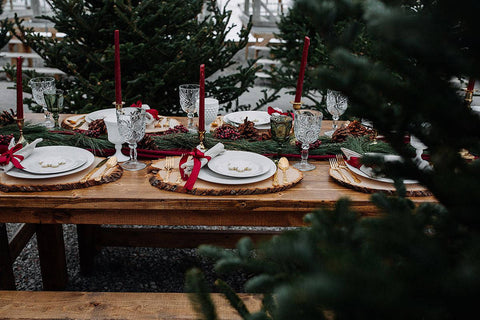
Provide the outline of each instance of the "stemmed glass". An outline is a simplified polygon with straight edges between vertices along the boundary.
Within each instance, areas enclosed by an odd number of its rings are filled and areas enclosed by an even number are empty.
[[[48,128],[53,128],[54,124],[50,120],[49,113],[46,107],[43,92],[46,91],[50,91],[55,90],[55,79],[52,77],[36,77],[38,78],[33,78],[29,81],[29,85],[32,90],[32,94],[34,98],[35,102],[43,108],[45,117],[44,126]]]
[[[295,113],[294,126],[294,130],[295,136],[298,141],[302,143],[301,157],[301,161],[294,164],[294,167],[301,171],[309,171],[315,169],[315,165],[308,163],[308,156],[310,144],[315,142],[319,137],[323,115],[321,112],[314,110],[299,110]]]
[[[331,90],[327,90],[327,95],[326,100],[327,110],[332,116],[333,121],[332,130],[325,132],[325,135],[330,136],[336,131],[337,127],[337,122],[339,118],[346,110],[348,106],[347,102],[347,98],[340,93],[341,92]]]
[[[284,142],[286,142],[290,136],[292,125],[292,118],[288,116],[274,113],[270,118],[270,122],[272,139],[278,143],[278,154],[280,157],[280,153],[283,146]]]
[[[43,92],[44,100],[46,105],[46,109],[52,114],[54,122],[54,128],[56,129],[60,129],[60,126],[58,121],[59,117],[59,113],[63,110],[64,95],[64,91],[60,89],[54,89],[52,90],[47,90]]]
[[[194,125],[193,117],[195,112],[197,112],[198,103],[199,95],[199,91],[200,87],[196,84],[185,84],[179,86],[180,105],[183,111],[187,112],[188,121],[187,128],[190,132],[195,132],[197,131]]]
[[[146,118],[146,111],[142,108],[128,107],[116,110],[118,129],[120,134],[128,144],[130,148],[130,159],[120,165],[125,169],[131,171],[141,170],[147,166],[142,162],[137,161],[137,143],[145,136]]]
[[[114,155],[117,158],[118,162],[124,162],[130,159],[130,158],[125,155],[121,152],[123,142],[124,143],[125,143],[125,139],[120,135],[117,123],[117,119],[112,117],[108,117],[104,119],[105,126],[106,125],[108,137],[108,140],[115,145],[115,149],[116,151]]]

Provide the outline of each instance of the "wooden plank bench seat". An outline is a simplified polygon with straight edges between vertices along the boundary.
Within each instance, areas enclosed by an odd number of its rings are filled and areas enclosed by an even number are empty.
[[[0,291],[0,319],[93,319],[97,320],[106,319],[199,319],[186,293],[133,293],[111,292],[70,292],[36,291]],[[242,319],[221,294],[212,294],[212,298],[216,306],[218,319]],[[261,303],[261,295],[241,294],[241,298],[251,312],[259,311]]]

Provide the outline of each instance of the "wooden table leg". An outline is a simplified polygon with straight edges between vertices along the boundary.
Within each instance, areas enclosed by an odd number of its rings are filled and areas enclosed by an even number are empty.
[[[13,262],[11,258],[10,248],[8,238],[6,227],[6,223],[0,223],[0,289],[12,290],[16,290],[14,276],[12,266]]]
[[[77,234],[79,250],[80,266],[80,271],[82,275],[89,275],[93,273],[94,263],[94,258],[97,252],[96,245],[96,231],[100,227],[96,225],[83,225],[79,224],[77,227]]]
[[[36,233],[37,237],[37,242],[39,254],[43,285],[43,290],[64,290],[66,286],[68,278],[66,265],[65,248],[63,234],[63,229],[61,224],[38,224]]]

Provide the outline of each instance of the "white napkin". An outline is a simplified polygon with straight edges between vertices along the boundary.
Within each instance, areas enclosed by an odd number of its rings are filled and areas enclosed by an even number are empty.
[[[31,154],[34,150],[37,144],[44,140],[41,138],[39,138],[34,141],[33,142],[28,144],[14,154],[23,156],[24,158],[25,159],[31,155]],[[14,166],[12,162],[10,162],[6,165],[0,167],[1,168],[6,172],[7,172],[13,168]],[[9,148],[10,150],[12,148],[16,145],[14,137],[10,142],[8,149]]]
[[[221,143],[217,143],[215,146],[207,150],[204,154],[212,159],[217,156],[223,153],[225,149],[224,150],[224,145]],[[181,168],[183,168],[185,172],[185,174],[189,175],[192,171],[194,163],[193,159],[189,159],[188,161],[183,164],[182,164]],[[208,162],[209,161],[205,158],[201,158],[203,159],[200,159],[201,163],[201,167],[205,166]]]

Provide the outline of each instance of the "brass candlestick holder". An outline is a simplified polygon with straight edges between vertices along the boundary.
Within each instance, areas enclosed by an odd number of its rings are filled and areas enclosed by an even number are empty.
[[[303,102],[300,101],[300,102],[291,101],[290,103],[293,105],[293,108],[295,111],[300,110],[303,103]]]
[[[24,123],[24,119],[22,117],[21,119],[15,118],[15,120],[19,129],[19,134],[20,132],[19,138],[17,142],[17,144],[21,144],[23,145],[27,143],[27,141],[24,137],[23,132]]]
[[[198,133],[200,142],[199,145],[201,151],[204,152],[206,149],[204,143],[205,135],[206,131],[205,130],[201,131],[199,129]]]
[[[466,90],[466,92],[464,100],[466,105],[467,105],[470,109],[471,105],[473,98],[473,90]]]
[[[119,103],[113,102],[112,104],[116,107],[114,108],[118,110],[122,109],[125,104],[125,102],[121,101],[123,102]]]

